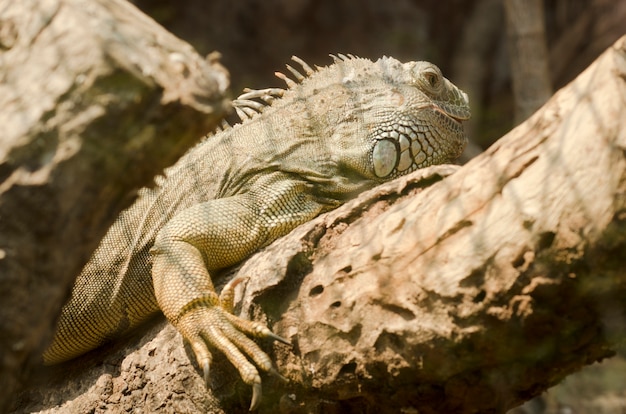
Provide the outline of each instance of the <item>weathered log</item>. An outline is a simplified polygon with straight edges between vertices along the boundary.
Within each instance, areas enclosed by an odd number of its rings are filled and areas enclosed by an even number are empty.
[[[292,340],[293,346],[263,344],[276,358],[278,371],[290,381],[264,377],[264,399],[260,412],[362,412],[477,413],[502,412],[534,396],[586,364],[611,356],[626,336],[626,224],[626,40],[624,36],[569,86],[558,92],[541,110],[478,157],[455,172],[445,166],[424,170],[372,190],[344,206],[302,226],[249,259],[229,275],[249,276],[238,299],[241,314],[267,321],[276,333]],[[130,408],[154,412],[215,412],[216,396],[226,413],[246,412],[250,391],[221,357],[214,358],[212,395],[207,394],[197,368],[174,328],[162,322],[138,340],[105,356],[95,353],[74,364],[92,365],[91,369],[51,387],[36,386],[23,400],[22,411],[50,408],[65,412],[103,411],[124,412]],[[106,361],[93,367],[93,360]]]
[[[132,201],[138,188],[150,183],[154,176],[169,165],[217,124],[228,106],[224,94],[229,82],[227,73],[214,58],[204,60],[189,45],[170,34],[124,0],[81,0],[0,0],[0,8],[0,221],[0,392],[0,411],[5,411],[22,375],[39,356],[50,338],[56,318],[76,276],[117,214]]]

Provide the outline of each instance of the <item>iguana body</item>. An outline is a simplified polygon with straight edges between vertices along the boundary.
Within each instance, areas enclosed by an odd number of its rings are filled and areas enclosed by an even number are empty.
[[[298,59],[307,77],[288,67],[299,82],[285,78],[289,88],[247,92],[233,103],[244,121],[202,141],[157,179],[157,187],[142,189],[136,202],[119,216],[76,281],[72,297],[63,310],[54,341],[43,357],[47,363],[57,363],[78,356],[137,326],[157,311],[162,311],[191,345],[207,376],[211,357],[207,343],[226,354],[246,382],[254,386],[253,407],[258,401],[261,381],[255,366],[270,371],[272,362],[248,336],[273,336],[266,327],[234,317],[212,287],[211,274],[216,270],[236,264],[260,248],[321,213],[330,210],[357,193],[389,179],[429,165],[450,162],[462,152],[466,139],[459,121],[470,117],[467,96],[443,77],[434,65],[424,62],[401,63],[389,57],[375,61],[340,55],[331,66],[314,70]]]

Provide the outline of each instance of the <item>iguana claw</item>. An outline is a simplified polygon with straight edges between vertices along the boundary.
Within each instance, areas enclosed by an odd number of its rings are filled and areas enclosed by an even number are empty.
[[[278,372],[278,371],[273,368],[269,371],[270,374],[284,382],[289,382],[289,380]]]
[[[256,409],[260,403],[261,399],[262,391],[262,387],[260,383],[254,383],[252,387],[252,397],[250,406],[249,411],[252,411]]]
[[[210,366],[208,362],[205,362],[202,367],[203,369],[203,376],[206,387],[209,388],[210,385],[209,382]]]
[[[283,343],[290,346],[292,345],[290,341],[278,335],[273,333],[274,332],[269,331],[269,333],[265,333],[265,335],[266,337]]]
[[[252,397],[250,406],[249,411],[253,411],[257,409],[261,401],[262,397],[262,384],[255,382],[252,386]],[[273,368],[267,372],[273,376],[285,382],[288,382],[288,379],[283,376],[277,371]]]

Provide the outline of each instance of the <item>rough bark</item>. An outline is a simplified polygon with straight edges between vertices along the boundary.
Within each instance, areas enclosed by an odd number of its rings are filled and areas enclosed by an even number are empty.
[[[119,211],[131,202],[137,189],[148,184],[156,174],[175,160],[218,122],[227,107],[224,94],[228,84],[228,74],[214,59],[204,60],[187,44],[170,34],[127,2],[120,0],[21,0],[0,0],[0,185],[0,376],[0,411],[5,411],[22,377],[40,355],[51,335],[55,320],[77,274]]]
[[[275,332],[292,340],[293,346],[262,344],[272,351],[279,371],[289,383],[265,376],[265,399],[259,412],[364,412],[477,413],[502,412],[541,392],[584,365],[610,356],[626,336],[626,270],[624,252],[626,243],[626,36],[613,46],[571,84],[557,93],[541,110],[478,157],[453,173],[447,166],[420,171],[365,193],[345,206],[302,226],[249,259],[231,274],[249,276],[238,301],[241,313],[268,322]],[[48,389],[41,383],[23,398],[19,413],[51,407],[53,412],[124,412],[130,409],[157,412],[205,412],[218,398],[227,413],[246,412],[251,393],[221,357],[214,360],[212,396],[206,394],[198,371],[174,329],[161,321],[139,339],[106,355],[95,353],[72,365],[81,374],[62,379],[50,372]]]

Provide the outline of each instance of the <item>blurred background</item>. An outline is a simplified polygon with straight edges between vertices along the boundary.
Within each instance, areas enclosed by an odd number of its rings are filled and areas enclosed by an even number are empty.
[[[373,59],[386,55],[402,60],[428,60],[439,66],[444,75],[469,94],[473,117],[467,127],[471,142],[462,162],[481,152],[534,111],[557,90],[572,80],[607,48],[626,32],[626,0],[268,0],[133,0],[135,4],[174,34],[190,43],[202,55],[218,50],[231,76],[234,97],[245,87],[260,88],[285,85],[272,75],[277,70],[282,71],[292,55],[297,55],[310,64],[323,66],[331,63],[328,53],[352,54]],[[517,413],[547,413],[570,414],[597,413],[626,413],[626,361],[621,355],[604,362],[585,368],[542,396],[513,411]]]

